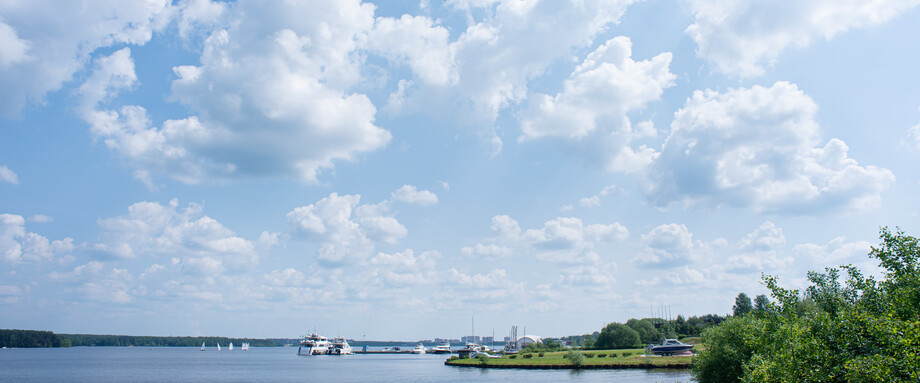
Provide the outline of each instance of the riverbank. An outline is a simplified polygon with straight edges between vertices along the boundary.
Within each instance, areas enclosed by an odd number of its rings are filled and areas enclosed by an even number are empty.
[[[692,356],[671,356],[667,357],[655,356],[644,356],[642,348],[633,350],[609,350],[583,351],[585,358],[579,366],[575,366],[570,360],[565,358],[566,352],[555,352],[539,353],[512,355],[505,356],[501,358],[487,358],[481,359],[473,358],[461,359],[453,357],[445,361],[445,365],[457,367],[513,369],[689,369],[692,361]]]

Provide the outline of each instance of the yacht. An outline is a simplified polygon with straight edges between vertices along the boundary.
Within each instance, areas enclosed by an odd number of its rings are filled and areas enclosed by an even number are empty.
[[[330,347],[329,353],[335,355],[346,355],[353,354],[352,347],[348,343],[346,339],[342,338],[334,338],[331,344],[331,349]]]
[[[300,343],[300,347],[298,351],[298,355],[319,355],[328,354],[332,346],[327,338],[314,333],[305,337]]]
[[[426,350],[423,344],[419,343],[412,351],[411,349],[411,353],[416,354],[425,354],[426,352]]]
[[[694,346],[689,344],[684,344],[676,339],[665,339],[661,345],[649,345],[648,350],[656,355],[667,356],[684,353],[690,351]]]
[[[448,354],[452,353],[452,352],[449,341],[442,344],[437,346],[436,346],[432,349],[429,351],[433,354]]]

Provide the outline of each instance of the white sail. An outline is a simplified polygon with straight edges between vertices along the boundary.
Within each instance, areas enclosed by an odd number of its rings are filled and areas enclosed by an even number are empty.
[[[221,349],[220,345],[219,344],[218,342],[217,347],[218,351],[222,350]]]
[[[200,349],[201,351],[205,351],[205,342],[203,342]]]
[[[231,341],[229,345],[229,350],[232,351],[233,349],[233,344]]]

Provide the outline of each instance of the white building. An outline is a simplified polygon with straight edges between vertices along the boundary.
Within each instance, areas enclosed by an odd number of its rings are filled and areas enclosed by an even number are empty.
[[[517,344],[519,349],[525,348],[531,344],[538,344],[542,343],[542,337],[534,335],[527,335],[518,339]]]

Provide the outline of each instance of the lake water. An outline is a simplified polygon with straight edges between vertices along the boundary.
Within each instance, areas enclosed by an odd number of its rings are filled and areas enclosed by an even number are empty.
[[[253,348],[249,351],[208,349],[203,352],[197,348],[175,347],[150,348],[144,347],[74,347],[50,349],[0,349],[0,382],[314,382],[488,382],[690,382],[690,374],[685,371],[661,370],[601,370],[581,371],[559,370],[508,370],[450,367],[443,364],[446,357],[442,355],[413,355],[409,354],[330,356],[305,357],[296,355],[297,347]]]

